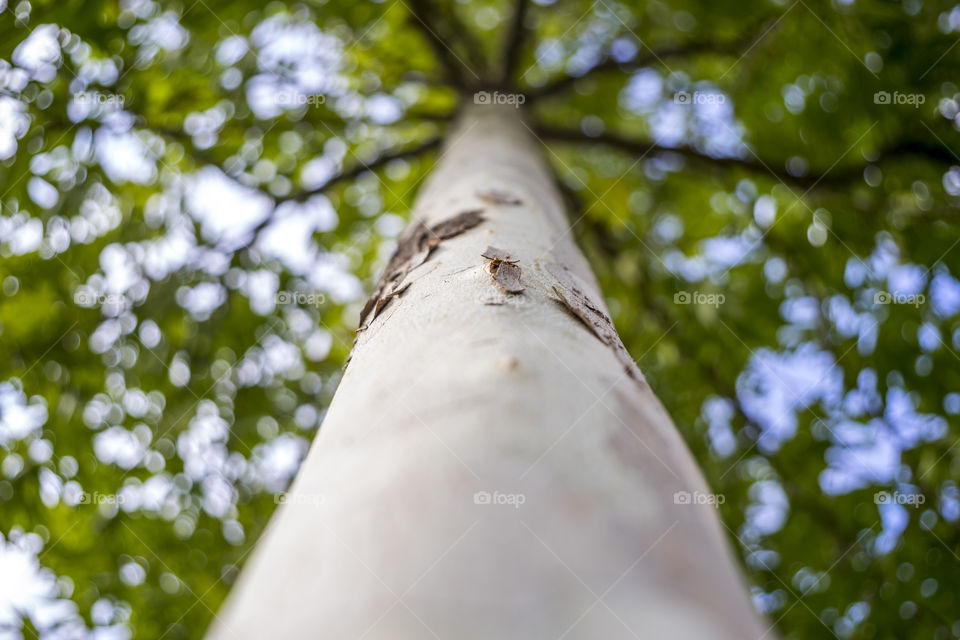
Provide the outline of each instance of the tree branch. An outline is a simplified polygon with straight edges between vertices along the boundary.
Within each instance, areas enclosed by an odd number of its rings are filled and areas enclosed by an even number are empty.
[[[633,71],[670,58],[685,57],[708,53],[744,56],[772,33],[779,22],[787,14],[783,13],[773,17],[766,17],[749,28],[740,36],[731,40],[705,40],[669,45],[657,50],[647,47],[638,51],[632,58],[619,62],[608,53],[595,65],[579,76],[564,76],[537,89],[528,90],[526,93],[531,100],[552,96],[567,89],[583,78],[608,71]]]
[[[461,21],[454,10],[450,10],[440,13],[445,19],[444,23],[449,37],[448,41],[461,43],[464,47],[467,60],[472,67],[468,66],[467,70],[480,85],[487,81],[490,70],[490,62],[482,44],[474,37],[467,24]]]
[[[440,14],[429,0],[407,0],[407,6],[410,12],[410,21],[424,36],[438,61],[443,69],[443,74],[448,82],[457,89],[463,90],[473,83],[464,80],[467,74],[471,75],[479,82],[480,78],[478,74],[457,55],[448,43],[450,39],[450,34],[446,34],[447,38],[441,37],[442,29],[431,17]],[[465,33],[455,34],[461,38],[467,37]]]
[[[529,0],[514,0],[513,11],[503,47],[498,74],[498,80],[500,84],[506,86],[510,84],[518,64],[521,49],[524,41],[525,27],[524,23],[529,5]]]
[[[596,136],[588,136],[577,129],[557,128],[538,124],[534,131],[543,139],[574,143],[600,144],[639,156],[645,156],[651,153],[673,153],[695,162],[721,169],[741,169],[774,176],[783,182],[805,188],[843,184],[859,178],[866,167],[890,158],[907,155],[918,156],[948,165],[957,164],[956,159],[952,152],[943,146],[915,140],[904,140],[884,148],[873,161],[859,165],[843,167],[833,171],[828,170],[822,173],[799,176],[791,174],[783,168],[783,162],[772,162],[732,157],[713,157],[688,146],[666,147],[647,140],[630,139],[608,131]]]
[[[277,204],[288,202],[303,202],[314,196],[324,192],[335,184],[348,180],[352,180],[366,173],[375,171],[396,160],[411,158],[438,147],[443,138],[433,137],[411,148],[385,153],[368,162],[360,161],[350,169],[345,170],[329,179],[321,185],[315,188],[303,191],[277,199]]]
[[[262,231],[276,220],[278,210],[280,205],[289,202],[303,202],[316,195],[323,193],[338,183],[354,179],[368,172],[373,172],[396,160],[412,158],[438,147],[442,139],[435,136],[414,147],[403,150],[385,153],[368,162],[361,162],[331,177],[320,186],[276,199],[274,209],[250,231],[250,238],[239,246],[231,247],[218,247],[230,252],[236,252],[249,247],[256,241]]]

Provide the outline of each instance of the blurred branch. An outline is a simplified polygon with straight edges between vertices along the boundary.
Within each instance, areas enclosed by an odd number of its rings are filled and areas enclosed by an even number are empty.
[[[614,148],[638,156],[647,156],[652,153],[671,153],[679,155],[687,159],[721,168],[740,168],[765,173],[769,173],[783,181],[808,186],[816,181],[817,177],[797,177],[782,169],[746,159],[733,157],[713,157],[687,146],[667,147],[647,140],[627,138],[614,133],[605,132],[595,136],[589,136],[576,129],[568,128],[561,128],[539,125],[535,130],[538,136],[547,140],[574,143],[598,144]]]
[[[439,77],[428,75],[419,71],[405,71],[402,76],[403,82],[411,82],[421,84],[428,88],[443,89],[450,89],[449,84]]]
[[[445,79],[456,88],[462,90],[475,83],[465,80],[467,74],[472,75],[476,81],[480,80],[479,75],[465,62],[457,55],[450,45],[454,38],[460,41],[466,41],[468,49],[471,53],[471,58],[475,58],[479,48],[471,41],[465,28],[455,25],[456,33],[445,33],[441,24],[434,20],[434,16],[441,16],[441,11],[429,0],[407,0],[407,4],[411,18],[410,22],[422,33],[444,71]]]
[[[467,59],[472,66],[466,68],[474,76],[474,80],[481,81],[481,76],[488,76],[490,64],[481,42],[474,38],[467,24],[458,19],[456,12],[453,8],[440,14],[447,20],[447,31],[450,35],[450,42],[461,42],[465,47]]]
[[[249,247],[256,241],[262,231],[276,219],[279,205],[289,202],[303,202],[316,195],[322,194],[336,184],[355,179],[368,172],[373,172],[396,160],[412,158],[416,157],[439,146],[442,138],[436,137],[427,140],[414,147],[402,150],[384,153],[368,162],[361,161],[352,167],[344,170],[333,176],[317,187],[275,199],[275,205],[272,211],[250,231],[250,237],[242,245],[222,249],[232,252],[236,252]]]
[[[833,171],[829,169],[822,173],[799,176],[790,173],[782,168],[783,162],[769,162],[764,160],[732,157],[714,157],[688,146],[666,147],[648,140],[628,138],[611,132],[605,132],[595,136],[589,136],[577,129],[538,125],[535,130],[538,136],[547,140],[575,143],[600,144],[642,157],[654,153],[673,153],[695,162],[712,167],[724,169],[743,169],[761,174],[771,175],[784,183],[808,189],[818,186],[838,185],[860,178],[865,168],[899,156],[919,156],[947,165],[958,164],[951,150],[940,145],[916,140],[904,140],[882,149],[873,161],[859,165],[843,167]]]
[[[512,14],[500,60],[500,67],[498,73],[499,82],[503,85],[509,85],[516,70],[526,31],[524,23],[529,5],[529,0],[514,0]]]
[[[322,193],[334,185],[345,180],[352,180],[361,176],[365,173],[375,171],[382,168],[395,160],[403,160],[416,157],[440,146],[441,137],[427,139],[416,146],[383,154],[368,162],[361,161],[349,169],[342,171],[325,182],[320,186],[277,199],[277,205],[286,202],[303,202],[318,194]]]
[[[332,177],[316,188],[306,190],[277,199],[277,205],[286,202],[303,202],[315,195],[322,193],[337,183],[357,178],[367,172],[373,172],[396,160],[412,158],[438,147],[442,139],[441,137],[433,137],[411,148],[384,153],[368,162],[359,161],[356,165]]]
[[[703,40],[671,45],[658,49],[653,49],[645,45],[630,59],[619,61],[615,59],[608,53],[596,64],[578,76],[563,76],[537,89],[525,92],[531,100],[552,96],[567,89],[580,80],[586,77],[609,71],[630,72],[672,58],[681,58],[708,53],[743,57],[756,47],[773,32],[786,12],[773,17],[766,17],[745,30],[743,35],[731,40]]]
[[[406,116],[409,118],[434,122],[439,122],[446,123],[452,121],[456,114],[455,112],[451,113],[441,113],[429,111],[421,111],[415,108],[407,109]]]

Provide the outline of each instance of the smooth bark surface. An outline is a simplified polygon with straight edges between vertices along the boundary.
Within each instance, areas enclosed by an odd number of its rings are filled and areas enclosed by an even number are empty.
[[[615,638],[757,639],[764,635],[767,625],[754,613],[713,506],[676,503],[675,493],[706,495],[707,489],[674,424],[607,330],[600,291],[580,251],[575,246],[558,190],[520,111],[506,106],[469,106],[417,201],[416,215],[432,232],[411,247],[426,261],[381,287],[343,380],[285,504],[279,509],[208,637],[394,640],[437,637],[445,639],[611,639]],[[491,275],[490,246],[510,255],[493,272],[511,275],[515,263],[524,291],[510,294]],[[440,240],[436,225],[470,210],[482,209],[482,221]]]

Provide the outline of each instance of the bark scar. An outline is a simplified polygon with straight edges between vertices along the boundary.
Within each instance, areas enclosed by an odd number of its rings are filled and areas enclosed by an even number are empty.
[[[358,333],[368,328],[393,299],[402,295],[412,283],[405,281],[407,274],[427,261],[435,248],[443,242],[479,225],[484,220],[483,209],[470,209],[455,215],[428,228],[422,221],[415,222],[401,238],[374,292],[364,305],[360,313]]]
[[[484,202],[491,205],[518,206],[524,204],[521,199],[505,191],[495,189],[491,189],[486,191],[477,193],[477,197]]]
[[[612,350],[627,374],[642,386],[646,386],[645,379],[621,340],[610,318],[593,302],[586,295],[576,276],[563,265],[556,263],[549,263],[545,265],[548,272],[556,279],[558,284],[551,286],[556,296],[555,301],[576,318],[598,339]]]
[[[508,252],[494,247],[488,246],[481,256],[490,260],[489,271],[495,283],[507,293],[518,294],[525,290],[520,281],[522,270]]]

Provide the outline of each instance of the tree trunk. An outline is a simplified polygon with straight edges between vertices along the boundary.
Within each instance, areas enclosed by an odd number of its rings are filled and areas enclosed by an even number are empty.
[[[520,110],[507,106],[468,106],[415,206],[418,223],[408,230],[365,317],[352,358],[314,444],[295,481],[211,631],[209,638],[468,639],[761,638],[766,626],[752,608],[699,471],[666,412],[627,355],[609,322],[596,280],[573,241],[560,196]]]

